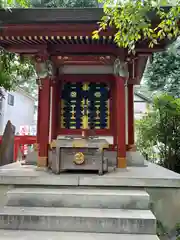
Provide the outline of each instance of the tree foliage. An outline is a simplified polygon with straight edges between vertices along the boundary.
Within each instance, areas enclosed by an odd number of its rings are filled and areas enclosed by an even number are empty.
[[[179,86],[180,82],[180,55],[177,54],[178,49],[173,44],[170,48],[163,52],[157,53],[155,53],[145,72],[144,77],[145,82],[151,91],[158,91],[165,92],[171,95],[175,96],[180,97],[180,90],[178,86]]]
[[[26,8],[30,6],[30,4],[29,0],[0,0],[0,8],[5,8],[3,9],[11,10],[9,9],[16,6],[20,6],[21,7]]]
[[[12,53],[6,52],[6,51],[2,49],[0,52],[0,88],[2,87],[6,90],[10,90],[17,86],[23,83],[28,81],[30,77],[35,76],[35,72],[33,64],[31,63],[29,59],[22,59],[19,55]],[[1,91],[0,95],[2,93]]]
[[[64,8],[68,7],[71,8],[75,7],[79,8],[90,7],[97,7],[98,5],[98,1],[96,0],[31,0],[31,3],[32,7],[49,7],[47,8],[58,7]]]
[[[0,88],[2,87],[7,90],[9,90],[18,85],[23,81],[27,81],[31,75],[32,76],[35,72],[33,66],[28,59],[22,59],[20,56],[13,53],[10,53],[1,48],[0,51]],[[0,8],[4,8],[8,11],[11,11],[10,7],[11,8],[15,6],[27,7],[30,5],[29,4],[28,0],[15,0],[17,1],[11,0],[6,1],[4,0],[0,0]],[[2,97],[2,91],[0,91],[0,97]]]
[[[104,4],[104,15],[101,20],[99,24],[99,29],[93,32],[93,38],[99,38],[99,34],[101,31],[113,26],[116,30],[115,37],[115,41],[119,47],[127,48],[131,51],[134,51],[137,43],[143,41],[148,42],[150,48],[157,44],[161,41],[167,38],[171,40],[179,35],[179,29],[178,24],[180,16],[180,1],[178,0],[175,5],[170,8],[162,8],[162,6],[166,6],[168,3],[168,1],[140,0],[116,0],[118,1],[110,0],[101,0]],[[159,19],[159,23],[155,25],[152,24],[152,19]]]
[[[177,172],[180,173],[180,112],[180,99],[165,94],[162,95],[154,99],[154,103],[151,111],[142,119],[137,121],[137,126],[136,124],[137,132],[137,145],[140,151],[142,151],[143,155],[148,155],[149,159],[153,160],[153,158],[158,156],[158,163],[164,167]],[[158,149],[158,154],[156,153]]]

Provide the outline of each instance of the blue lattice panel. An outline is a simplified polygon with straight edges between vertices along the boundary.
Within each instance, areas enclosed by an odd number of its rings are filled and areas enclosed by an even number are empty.
[[[90,83],[89,85],[89,89],[88,93],[89,93],[88,99],[89,103],[89,108],[88,119],[89,127],[92,129],[105,129],[109,128],[109,100],[110,96],[109,91],[109,86],[105,83]]]
[[[61,112],[62,116],[61,120],[62,124],[62,128],[63,127],[67,129],[78,129],[82,128],[82,112],[83,110],[81,104],[83,97],[82,83],[71,83],[69,82],[65,84],[64,85],[62,93],[62,110]]]
[[[85,127],[83,126],[87,126],[87,128],[96,129],[109,129],[109,98],[110,100],[109,91],[109,86],[105,83],[83,83],[77,82],[75,83],[69,82],[64,84],[62,93],[61,114],[61,127],[68,129],[80,129]],[[84,122],[87,121],[87,123]]]

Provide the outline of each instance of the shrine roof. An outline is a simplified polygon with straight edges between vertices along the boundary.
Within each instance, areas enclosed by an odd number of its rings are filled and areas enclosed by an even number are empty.
[[[14,9],[8,10],[0,9],[0,24],[26,24],[39,23],[37,24],[44,23],[95,23],[100,20],[103,15],[103,9],[101,8],[36,8],[28,9],[16,8]]]
[[[70,62],[74,64],[77,60],[86,62],[88,64],[93,62],[105,64],[112,64],[112,56],[121,56],[125,57],[126,53],[125,49],[118,48],[114,42],[115,28],[109,28],[105,31],[101,31],[99,39],[94,39],[92,36],[92,32],[97,29],[98,25],[97,23],[103,15],[103,8],[34,8],[26,9],[18,8],[9,10],[0,9],[0,46],[10,52],[33,56],[40,53],[47,54],[56,58],[58,62]],[[139,83],[145,67],[148,57],[152,52],[164,49],[167,45],[169,40],[168,39],[158,45],[156,49],[149,49],[147,43],[145,42],[138,44],[136,50],[139,55],[135,62],[137,83]],[[159,22],[154,11],[147,14],[154,23]],[[87,57],[83,61],[83,55]],[[76,57],[73,59],[72,55]]]
[[[10,10],[0,9],[0,24],[22,24],[43,23],[95,23],[100,20],[103,15],[103,8],[32,8],[26,9],[18,8],[14,8]],[[154,21],[158,20],[156,16],[155,12],[150,12],[148,14],[151,20]],[[169,9],[171,7],[163,7],[165,11]]]

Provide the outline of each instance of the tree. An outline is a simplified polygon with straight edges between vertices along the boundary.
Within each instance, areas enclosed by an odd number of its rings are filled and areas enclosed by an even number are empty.
[[[4,0],[0,0],[0,8],[2,8],[10,10],[10,8],[11,8],[18,5],[22,7],[28,7],[29,5],[29,1],[27,0],[7,0],[9,1]]]
[[[13,53],[6,52],[2,47],[0,50],[0,90],[2,87],[6,90],[9,90],[18,85],[23,81],[27,81],[29,77],[33,75],[35,73],[34,68],[32,64],[29,59],[24,59],[18,55],[17,55]],[[8,11],[10,11],[10,7],[12,7],[18,5],[22,7],[28,7],[28,1],[24,0],[17,0],[15,1],[11,0],[7,1],[3,0],[0,0],[0,8],[4,8]],[[2,89],[0,92],[0,98],[2,98]]]
[[[151,61],[148,65],[144,75],[144,81],[147,85],[151,91],[158,91],[165,92],[171,95],[178,97],[180,97],[180,90],[178,86],[179,86],[180,82],[180,55],[177,54],[178,50],[176,43],[172,45],[166,50],[166,51],[158,53],[153,54],[152,60]]]
[[[90,7],[97,7],[98,5],[98,1],[96,0],[37,0],[31,0],[31,3],[32,7],[50,7],[48,8],[56,7],[60,7],[64,8],[68,7],[72,8],[75,7],[79,8]]]
[[[155,113],[153,112],[149,113],[148,114],[148,115],[139,120],[136,120],[135,124],[136,128],[136,139],[137,137],[136,144],[138,149],[144,157],[150,161],[155,162],[158,157],[159,157],[156,150],[156,142],[157,138],[155,138],[156,130],[155,126],[156,118]]]
[[[177,0],[175,4],[171,7],[162,8],[162,6],[166,6],[170,1],[162,0],[163,1],[147,0],[124,0],[126,1],[118,0],[117,1],[111,0],[101,0],[104,4],[104,15],[101,20],[99,24],[99,29],[93,32],[93,38],[99,38],[99,33],[104,30],[111,26],[115,27],[116,31],[115,36],[115,41],[119,47],[127,48],[131,51],[134,51],[137,43],[141,41],[145,41],[148,42],[150,48],[167,38],[171,40],[175,38],[179,35],[179,28],[178,26],[180,14],[180,0]],[[160,19],[157,25],[152,25],[152,18]]]
[[[22,57],[18,55],[13,53],[9,53],[2,49],[1,51],[0,49],[0,88],[2,87],[6,90],[10,90],[12,89],[16,86],[22,84],[22,82],[26,82],[28,81],[30,77],[35,76],[35,72],[34,67],[32,63],[29,59],[22,59]],[[0,93],[1,95],[2,93],[2,92]]]
[[[136,130],[137,128],[137,147],[145,156],[148,155],[149,160],[153,160],[153,158],[158,156],[158,164],[169,169],[180,173],[180,123],[179,125],[180,119],[180,99],[175,98],[166,94],[162,95],[154,99],[154,103],[151,111],[142,119],[137,121]]]

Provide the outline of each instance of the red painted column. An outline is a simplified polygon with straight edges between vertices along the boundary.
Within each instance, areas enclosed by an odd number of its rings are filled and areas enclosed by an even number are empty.
[[[133,84],[129,84],[128,87],[128,150],[131,151],[135,149],[134,142],[134,91],[133,86],[134,88]]]
[[[42,86],[40,90],[39,88],[39,97],[38,116],[38,129],[37,131],[39,151],[38,164],[39,167],[46,167],[47,165],[48,153],[49,133],[49,124],[50,104],[50,79],[48,78],[44,79],[42,79]]]
[[[57,138],[58,130],[58,125],[59,117],[58,115],[60,114],[59,103],[59,85],[58,80],[56,77],[53,82],[52,89],[53,87],[52,95],[53,93],[52,100],[52,123],[51,121],[52,125],[51,127],[52,131],[52,137],[51,141],[52,140]]]
[[[117,116],[117,88],[116,84],[117,86],[116,82],[113,82],[112,87],[112,109],[111,113],[112,117],[111,119],[113,132],[113,150],[116,150],[117,142],[117,120],[116,122]]]
[[[40,127],[40,117],[41,119],[40,114],[40,102],[41,94],[40,87],[38,87],[38,101],[37,116],[37,143],[39,143],[39,136],[40,134],[39,135]]]
[[[125,100],[125,85],[124,87],[125,79],[122,77],[116,77],[117,99],[116,97],[117,103],[117,167],[120,168],[126,168],[127,165],[126,160],[126,114],[125,109],[126,111]]]

